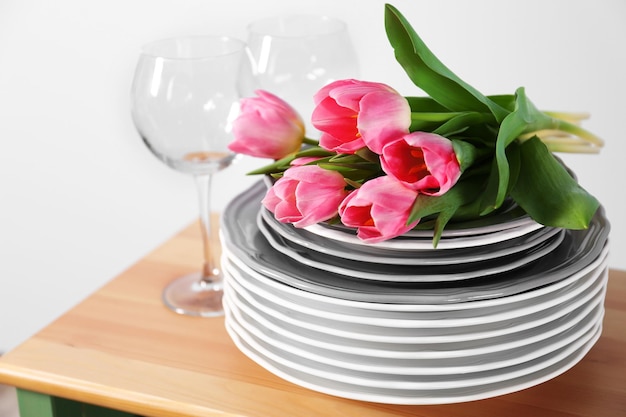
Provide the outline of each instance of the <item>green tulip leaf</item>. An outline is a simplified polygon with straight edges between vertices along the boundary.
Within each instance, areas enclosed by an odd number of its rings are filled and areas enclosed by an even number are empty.
[[[412,96],[406,96],[405,98],[409,104],[412,112],[437,112],[441,113],[450,111],[448,109],[437,102],[431,97],[419,96],[420,97]]]
[[[472,204],[475,200],[475,196],[480,192],[484,179],[480,176],[473,176],[466,180],[460,181],[452,188],[444,194],[440,196],[432,196],[419,194],[416,198],[409,216],[407,222],[409,224],[426,217],[436,215],[434,225],[433,244],[436,248],[445,227],[449,220],[452,219],[459,208]]]
[[[429,196],[418,192],[406,224],[418,222],[416,229],[433,231],[433,247],[438,245],[446,227],[467,227],[468,222],[475,224],[489,224],[493,214],[515,216],[524,211],[537,222],[547,226],[571,229],[586,229],[601,203],[577,183],[567,169],[552,153],[564,151],[591,152],[602,146],[602,140],[579,126],[581,115],[540,111],[527,97],[524,88],[518,88],[514,94],[485,96],[458,77],[433,54],[406,19],[394,6],[387,4],[385,8],[385,30],[397,60],[416,87],[426,93],[426,97],[404,96],[412,112],[409,132],[424,131],[451,139],[462,172],[456,184],[441,196]],[[339,153],[321,148],[317,140],[303,138],[301,150],[248,174],[267,174],[275,179],[281,178],[297,157],[312,157],[308,164],[340,173],[346,181],[346,189],[357,189],[369,180],[384,175],[378,155],[365,146],[353,153]],[[331,220],[339,223],[339,216]]]
[[[476,147],[469,143],[465,141],[453,139],[452,142],[453,148],[460,166],[461,172],[463,172],[472,166],[479,156],[479,151]]]
[[[328,158],[336,155],[336,154],[317,146],[310,146],[294,154],[291,154],[285,157],[255,170],[248,172],[247,175],[262,175],[282,172],[289,168],[292,161],[297,158],[302,157]]]
[[[511,94],[501,95],[493,95],[487,96],[489,99],[510,112],[515,109],[515,95]]]
[[[499,173],[499,165],[497,158],[493,157],[489,169],[490,172],[480,199],[481,208],[480,215],[483,216],[489,214],[501,206],[495,204],[496,199],[502,177]],[[506,162],[507,181],[504,184],[505,192],[507,195],[517,179],[519,172],[519,147],[520,143],[513,141],[505,150],[505,155],[503,158]],[[488,169],[485,164],[485,169]]]
[[[396,58],[414,84],[447,109],[454,111],[464,111],[491,112],[498,122],[504,119],[508,113],[508,111],[463,81],[450,70],[431,52],[406,19],[394,6],[387,4],[385,11],[385,26],[388,38],[395,52]]]
[[[535,221],[547,226],[558,227],[570,229],[585,229],[600,205],[598,200],[581,187],[565,168],[549,151],[545,145],[536,136],[520,145],[520,170],[518,178],[510,193],[513,198]]]
[[[471,126],[483,123],[485,120],[484,114],[476,112],[461,112],[453,114],[455,115],[432,131],[434,133],[445,137],[449,137],[464,132]]]
[[[523,134],[540,130],[554,127],[556,120],[537,109],[527,97],[524,88],[518,88],[515,95],[515,107],[513,112],[509,113],[507,117],[502,121],[496,141],[495,155],[497,166],[497,189],[492,207],[488,207],[487,210],[498,208],[503,202],[506,197],[510,185],[509,174],[509,163],[507,159],[506,148]]]

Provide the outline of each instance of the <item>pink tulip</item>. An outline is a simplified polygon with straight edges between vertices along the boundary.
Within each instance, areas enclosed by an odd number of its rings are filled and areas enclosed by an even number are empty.
[[[341,173],[324,169],[316,165],[295,166],[286,170],[283,175],[268,191],[262,202],[267,209],[273,212],[277,220],[284,223],[292,223],[297,227],[305,227],[323,221],[329,220],[337,214],[339,205],[346,195],[346,183]]]
[[[412,229],[419,221],[406,225],[413,204],[417,196],[417,192],[408,188],[391,176],[382,176],[366,182],[362,186],[351,193],[344,199],[339,208],[339,214],[344,225],[357,228],[357,236],[362,240],[369,243],[374,243],[390,239],[403,234]]]
[[[229,149],[234,152],[262,158],[280,159],[299,150],[303,141],[305,130],[303,121],[299,115],[288,103],[276,96],[266,91],[256,90],[257,97],[242,98],[240,114],[234,122],[233,129],[234,141],[229,144]]]
[[[365,146],[379,154],[385,144],[401,135],[408,133],[411,122],[411,111],[407,100],[390,87],[384,84],[349,79],[336,81],[324,87],[314,96],[315,108],[312,115],[312,124],[323,133],[320,138],[320,146],[341,153],[353,153]]]
[[[454,185],[461,175],[459,162],[454,151],[452,143],[449,139],[435,134],[423,132],[414,132],[400,138],[394,142],[389,143],[383,148],[381,158],[381,166],[386,173],[403,182],[406,186],[423,194],[438,196],[444,194]]]

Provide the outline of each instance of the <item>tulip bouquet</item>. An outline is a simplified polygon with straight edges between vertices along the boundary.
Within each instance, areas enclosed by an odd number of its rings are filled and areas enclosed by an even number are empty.
[[[319,141],[306,138],[303,119],[288,103],[266,91],[257,91],[257,96],[243,99],[240,114],[234,124],[231,151],[271,159],[275,162],[250,173],[271,175],[275,180],[262,202],[280,221],[303,227],[320,222],[339,222],[355,229],[362,240],[373,243],[396,237],[414,228],[432,228],[435,247],[444,229],[451,222],[488,217],[510,199],[537,222],[549,226],[576,229],[586,228],[600,203],[579,185],[553,152],[597,152],[603,141],[579,126],[582,115],[539,111],[528,98],[521,87],[512,95],[485,96],[455,75],[430,51],[401,13],[391,5],[385,5],[385,28],[397,60],[414,83],[427,96],[404,96],[386,84],[351,79],[335,81],[322,88],[313,98],[316,106],[311,116],[312,123],[321,133]]]

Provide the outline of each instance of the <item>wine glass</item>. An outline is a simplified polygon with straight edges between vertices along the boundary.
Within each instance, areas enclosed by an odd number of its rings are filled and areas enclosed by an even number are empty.
[[[238,90],[247,57],[245,43],[238,39],[216,36],[199,36],[167,39],[149,43],[142,48],[136,67],[131,90],[132,118],[136,128],[147,147],[156,157],[175,170],[192,175],[196,183],[199,197],[204,259],[203,270],[175,279],[163,290],[163,300],[166,306],[180,314],[208,317],[222,315],[222,276],[217,255],[211,246],[214,230],[211,224],[210,203],[211,182],[213,174],[229,166],[237,156],[226,148],[231,139],[232,120],[238,115],[240,94]]]
[[[307,15],[291,15],[272,17],[256,21],[248,25],[248,37],[247,42],[252,58],[257,88],[266,90],[282,98],[294,107],[307,122],[307,131],[310,136],[317,133],[309,121],[314,107],[313,96],[324,85],[339,79],[358,78],[358,60],[346,25],[343,21],[325,16]]]

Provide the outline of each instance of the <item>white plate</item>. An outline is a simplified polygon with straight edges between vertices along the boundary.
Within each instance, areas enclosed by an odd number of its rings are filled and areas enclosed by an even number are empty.
[[[322,348],[305,339],[300,342],[285,336],[281,329],[272,330],[272,326],[261,325],[240,309],[235,295],[231,291],[226,297],[228,319],[237,323],[248,334],[274,348],[277,353],[282,352],[307,358],[307,360],[330,366],[364,372],[381,373],[392,375],[449,375],[473,373],[512,366],[529,361],[563,348],[567,345],[574,342],[600,323],[603,315],[603,303],[596,303],[590,313],[573,323],[570,327],[551,332],[546,336],[538,333],[532,335],[533,341],[526,343],[505,343],[506,347],[494,348],[490,340],[482,340],[482,346],[471,349],[447,350],[445,345],[426,345],[429,349],[424,351],[422,346],[406,345],[403,355],[398,355],[398,351],[369,350],[367,355],[361,350],[335,344]],[[516,334],[511,337],[522,337]]]
[[[441,390],[433,389],[406,391],[401,391],[392,389],[370,388],[357,385],[348,384],[331,379],[321,378],[308,373],[295,370],[262,355],[251,347],[227,326],[227,330],[235,343],[242,352],[267,370],[284,379],[298,385],[320,392],[344,398],[372,402],[402,405],[424,405],[445,404],[478,400],[502,395],[532,387],[562,374],[580,361],[597,341],[597,337],[593,338],[579,349],[564,359],[542,369],[524,376],[501,382],[468,388]]]
[[[294,299],[299,303],[319,308],[321,304],[326,309],[339,312],[350,312],[354,309],[360,309],[395,312],[416,311],[443,311],[481,309],[489,307],[502,306],[506,307],[511,304],[531,300],[536,297],[544,296],[557,291],[562,292],[570,290],[572,286],[580,285],[580,281],[592,279],[604,269],[608,261],[608,247],[601,254],[596,260],[578,272],[560,281],[506,297],[492,298],[468,302],[433,304],[396,304],[388,303],[355,301],[323,295],[290,286],[261,274],[234,258],[230,262],[225,250],[222,263],[238,273],[248,281],[255,283],[272,292],[276,292],[289,299]]]
[[[424,320],[413,323],[408,319],[401,323],[391,320],[384,321],[389,324],[402,325],[401,327],[390,327],[372,324],[354,317],[332,319],[318,315],[304,313],[296,309],[286,306],[281,302],[277,304],[270,300],[256,296],[233,283],[230,276],[229,286],[236,289],[237,296],[240,301],[240,308],[245,307],[267,317],[271,317],[274,321],[334,336],[374,342],[395,343],[437,343],[469,341],[512,334],[540,326],[558,319],[603,295],[603,288],[606,276],[593,285],[592,289],[579,296],[552,307],[521,317],[489,323],[466,326],[457,323],[453,320],[431,321]]]
[[[517,218],[506,217],[482,219],[481,223],[493,222],[482,227],[463,229],[451,229],[445,230],[437,245],[437,249],[455,249],[470,248],[498,243],[511,239],[519,237],[544,227],[525,214]],[[412,231],[396,238],[376,243],[367,243],[356,237],[356,230],[341,225],[335,226],[320,223],[303,228],[309,232],[325,238],[354,245],[393,250],[434,250],[432,239],[433,235],[432,230]]]
[[[453,249],[470,248],[498,243],[521,236],[544,227],[540,224],[534,222],[527,225],[485,234],[451,238],[447,239],[441,238],[438,243],[437,248],[433,248],[432,238],[424,239],[397,238],[375,243],[367,243],[358,238],[355,234],[339,230],[333,229],[317,224],[305,227],[306,230],[317,235],[325,238],[355,245],[369,246],[379,248],[394,250],[420,250]]]
[[[455,334],[447,336],[427,335],[416,338],[400,340],[388,339],[376,341],[349,338],[317,331],[308,327],[282,321],[250,305],[226,284],[229,302],[245,320],[253,322],[257,326],[279,334],[283,337],[313,347],[360,356],[402,359],[418,359],[451,358],[487,354],[520,347],[547,339],[567,330],[591,315],[603,306],[603,292],[571,312],[561,317],[535,327],[520,330],[516,332],[490,337],[468,339],[465,335]]]
[[[584,292],[593,293],[603,284],[602,270],[598,270],[595,274],[586,275],[573,286],[567,287],[566,291],[554,292],[535,298],[530,301],[513,302],[479,309],[424,312],[399,312],[379,311],[370,309],[338,308],[334,305],[327,305],[323,303],[306,303],[299,299],[288,294],[277,292],[261,285],[250,277],[242,274],[232,267],[227,268],[229,275],[227,279],[237,292],[243,295],[255,298],[258,302],[271,306],[280,306],[281,311],[292,309],[299,314],[309,315],[312,321],[319,318],[374,326],[408,328],[466,327],[480,325],[513,319],[517,319],[563,304]]]
[[[398,404],[437,404],[475,400],[517,391],[550,379],[570,368],[588,352],[600,335],[607,278],[608,222],[600,209],[588,230],[563,232],[563,242],[539,262],[531,262],[525,267],[488,277],[457,281],[421,283],[381,282],[352,278],[305,265],[281,254],[267,242],[255,221],[259,212],[258,188],[253,192],[241,195],[231,202],[222,219],[226,328],[239,349],[262,366],[287,380],[318,391],[353,399]],[[411,236],[397,240],[418,241],[418,237]],[[464,231],[453,240],[465,240]],[[326,260],[312,258],[324,265]]]
[[[525,251],[522,256],[511,255],[496,262],[475,262],[469,265],[452,262],[448,265],[426,266],[404,265],[391,265],[345,259],[329,256],[310,250],[295,249],[285,240],[269,231],[259,212],[257,224],[261,232],[274,249],[301,264],[329,272],[355,278],[389,282],[433,282],[458,281],[504,273],[528,264],[550,253],[563,242],[564,235],[563,230],[555,230],[554,238],[542,242]]]
[[[285,352],[278,353],[270,346],[248,334],[235,322],[227,319],[226,326],[236,344],[242,348],[242,341],[245,342],[244,353],[256,352],[252,360],[265,359],[262,364],[265,368],[271,370],[270,364],[267,360],[282,365],[284,370],[294,370],[301,374],[313,376],[353,386],[376,390],[413,393],[425,390],[437,392],[463,389],[488,385],[505,383],[509,380],[528,376],[560,363],[583,349],[599,337],[602,328],[599,324],[583,336],[563,348],[524,363],[504,368],[482,372],[458,375],[394,375],[371,373],[340,369],[334,366],[327,366],[312,361],[307,358]]]
[[[298,247],[328,255],[357,261],[395,265],[442,265],[465,264],[485,261],[519,253],[538,245],[558,232],[555,228],[543,227],[517,238],[510,239],[496,244],[460,249],[445,249],[439,248],[435,251],[431,248],[427,250],[397,251],[347,243],[331,240],[309,232],[305,229],[293,227],[292,225],[278,222],[268,210],[261,208],[260,214],[267,227],[287,241],[291,242],[291,248],[295,251]],[[262,233],[267,237],[267,232],[261,229]]]

